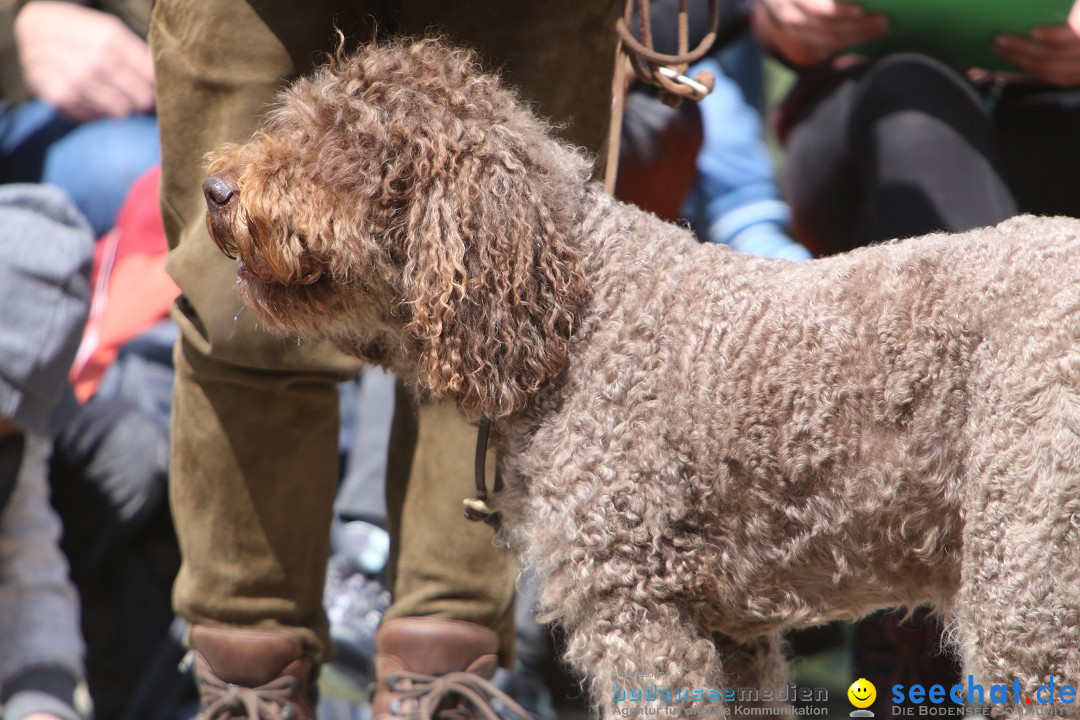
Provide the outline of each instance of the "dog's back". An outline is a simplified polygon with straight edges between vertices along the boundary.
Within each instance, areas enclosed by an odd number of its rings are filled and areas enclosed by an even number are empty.
[[[1032,579],[1027,562],[1073,594],[1060,605],[1076,614],[1080,585],[1077,563],[1080,474],[1080,221],[1025,218],[958,236],[937,235],[890,244],[801,265],[741,256],[723,249],[689,244],[671,228],[642,216],[603,242],[607,257],[557,402],[539,402],[530,427],[531,442],[519,446],[513,468],[529,477],[531,512],[520,518],[534,558],[549,569],[548,601],[559,598],[561,615],[570,619],[637,572],[649,578],[643,600],[674,604],[694,623],[742,640],[791,627],[860,616],[879,607],[932,603],[956,616],[972,669],[983,672],[1013,648],[990,648],[976,618],[1013,616],[1008,601]],[[589,576],[559,548],[567,533],[588,547]],[[1012,564],[1007,602],[998,577],[1005,563]],[[1032,663],[1010,655],[1019,677]]]

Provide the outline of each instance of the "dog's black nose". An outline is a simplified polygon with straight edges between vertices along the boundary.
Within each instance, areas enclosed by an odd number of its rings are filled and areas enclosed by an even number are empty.
[[[237,192],[237,187],[232,177],[225,173],[216,173],[205,180],[202,186],[208,207],[212,210],[226,205]]]

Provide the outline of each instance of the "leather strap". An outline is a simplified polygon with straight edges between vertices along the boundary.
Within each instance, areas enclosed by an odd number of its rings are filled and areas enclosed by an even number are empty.
[[[616,22],[617,41],[614,73],[611,93],[612,105],[604,180],[605,193],[614,194],[617,175],[622,122],[627,87],[626,70],[628,65],[632,67],[639,80],[660,87],[662,101],[676,107],[685,97],[699,101],[710,93],[715,84],[715,78],[708,72],[699,72],[693,79],[684,75],[688,66],[705,55],[712,47],[718,36],[720,13],[720,0],[709,0],[709,31],[694,50],[688,50],[688,0],[679,0],[678,21],[678,52],[673,55],[659,53],[653,47],[650,17],[650,0],[626,0],[624,14]],[[642,41],[637,40],[632,31],[634,7],[637,6]]]
[[[486,483],[486,459],[490,430],[490,419],[484,418],[479,422],[474,465],[474,482],[476,490],[476,497],[464,499],[465,517],[471,521],[482,521],[498,530],[501,525],[501,514],[493,509],[488,502],[488,491]],[[500,478],[496,472],[494,492],[498,492],[501,486]]]

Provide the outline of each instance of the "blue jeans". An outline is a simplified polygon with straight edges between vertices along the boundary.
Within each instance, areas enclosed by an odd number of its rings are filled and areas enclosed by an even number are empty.
[[[133,181],[160,160],[157,120],[153,115],[134,115],[118,119],[109,118],[80,123],[66,119],[53,108],[38,100],[33,100],[11,108],[5,108],[0,115],[0,159],[4,182],[46,183],[58,186],[67,192],[83,215],[89,220],[97,238],[113,227],[118,211]]]

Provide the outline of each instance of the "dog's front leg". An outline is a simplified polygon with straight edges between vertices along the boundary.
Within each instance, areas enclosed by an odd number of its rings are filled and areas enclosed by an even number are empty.
[[[788,668],[782,637],[778,633],[741,642],[719,633],[713,635],[726,685],[724,698],[737,705],[756,707],[781,707],[790,705],[787,701],[779,698],[787,698]]]
[[[710,704],[719,709],[720,697],[709,697],[725,685],[707,617],[714,585],[715,556],[702,536],[702,507],[711,488],[686,481],[684,466],[655,460],[664,456],[661,448],[647,448],[643,438],[664,438],[663,430],[636,430],[613,438],[591,436],[560,438],[559,447],[568,448],[554,463],[547,454],[533,467],[523,464],[518,476],[531,478],[529,485],[507,483],[507,523],[541,580],[538,606],[544,619],[558,622],[567,634],[566,660],[584,675],[596,716],[656,714]],[[516,503],[512,492],[524,488],[525,503]],[[555,446],[554,441],[533,439],[534,446]],[[648,463],[649,467],[635,467],[635,458]],[[624,438],[630,447],[619,446]]]
[[[665,714],[664,708],[700,706],[710,702],[715,705],[720,698],[708,698],[708,690],[722,687],[719,659],[711,637],[693,626],[675,604],[651,605],[647,608],[628,599],[616,602],[610,597],[596,601],[595,611],[578,624],[569,627],[566,659],[586,677],[595,716]]]

